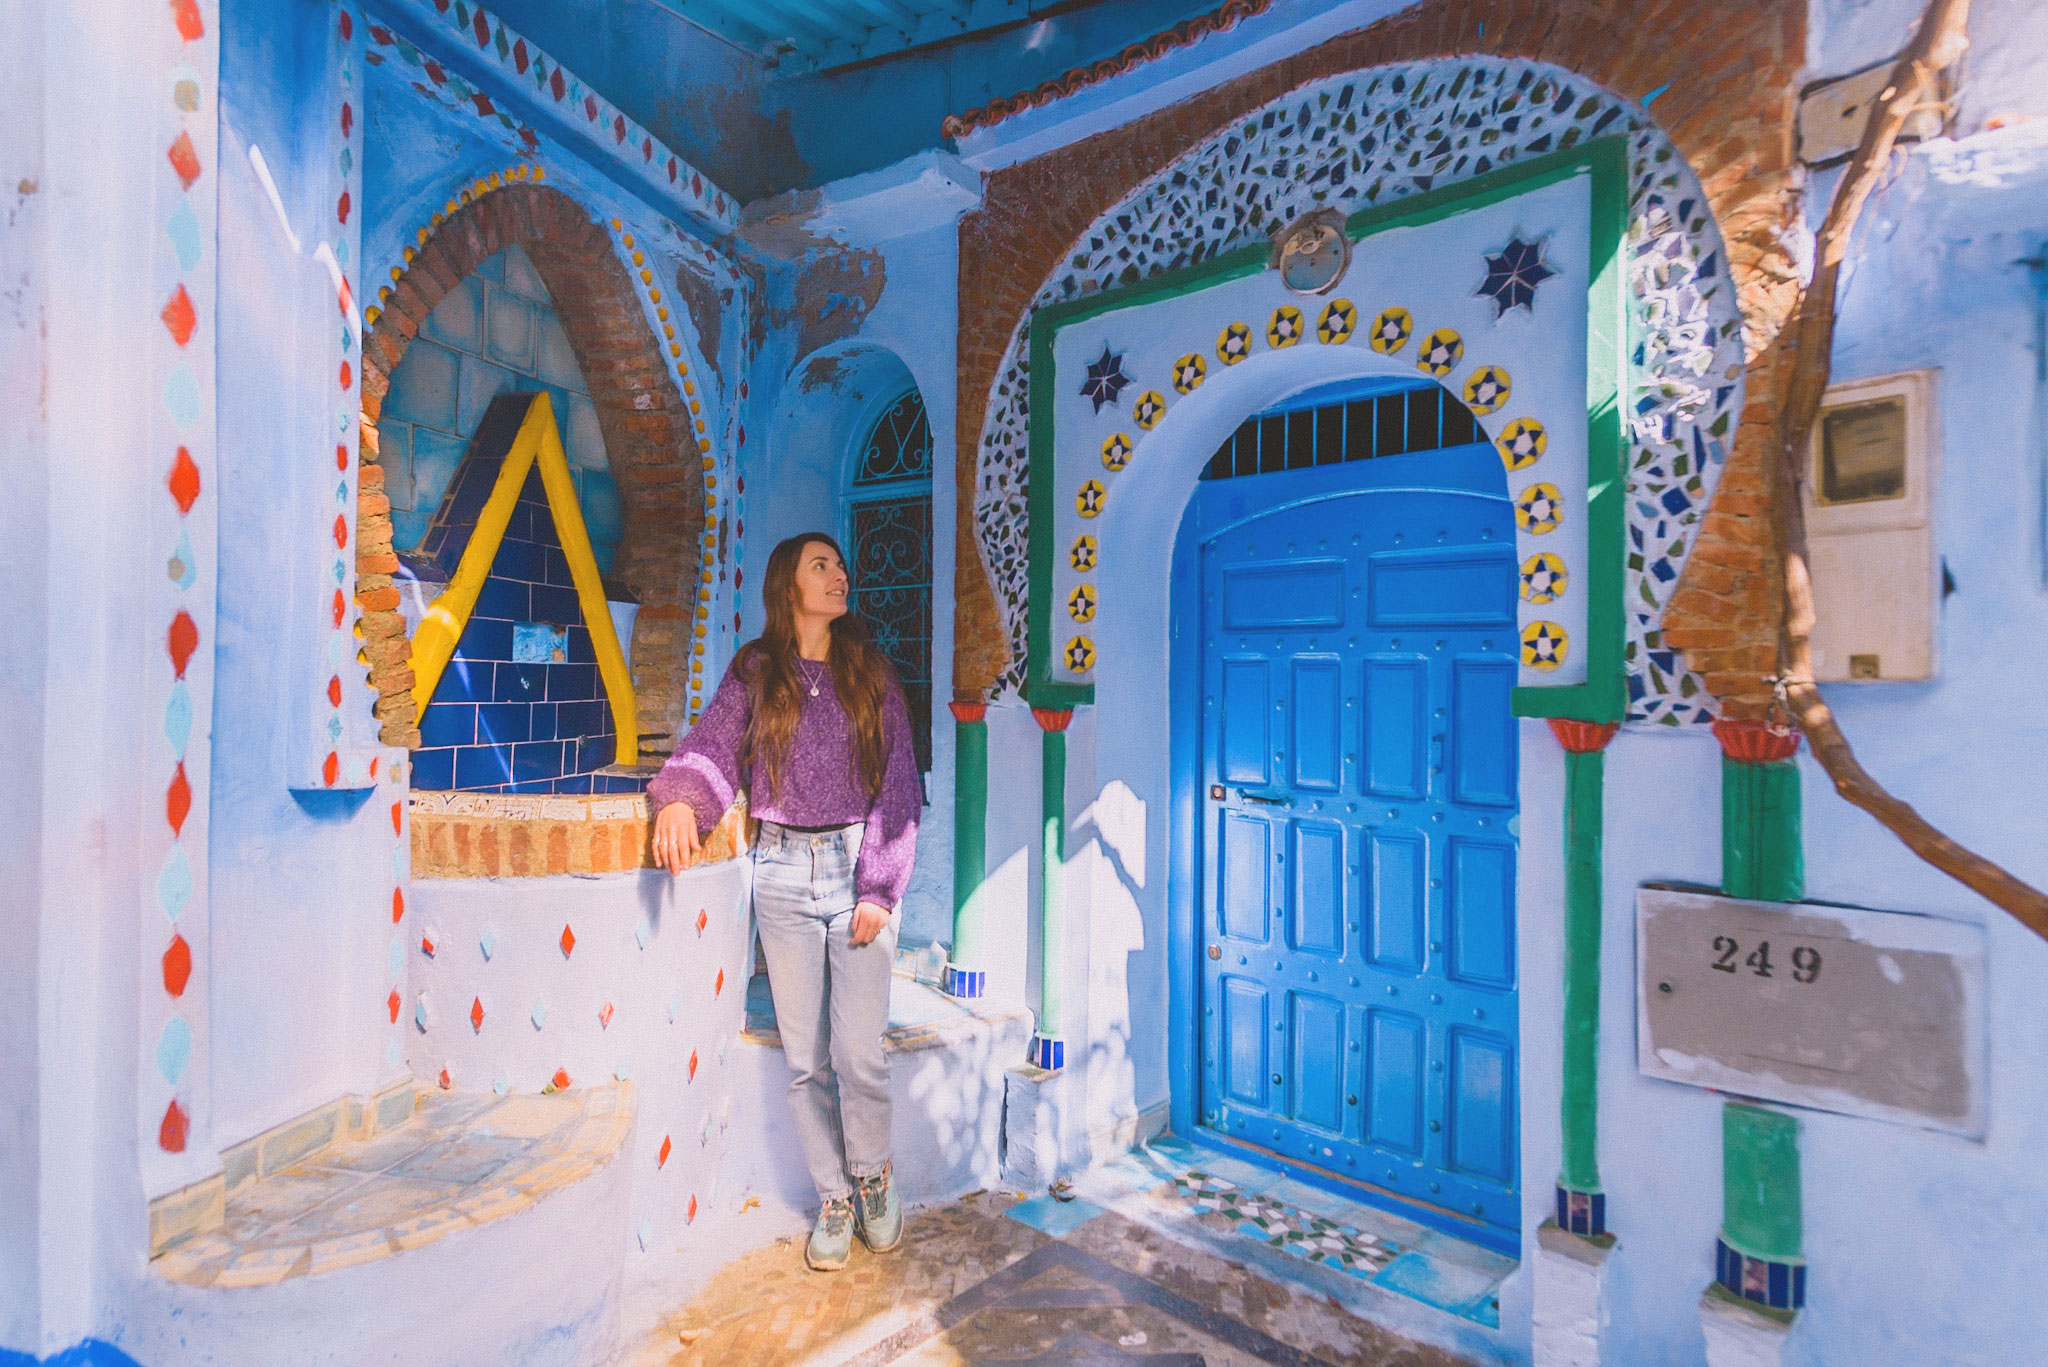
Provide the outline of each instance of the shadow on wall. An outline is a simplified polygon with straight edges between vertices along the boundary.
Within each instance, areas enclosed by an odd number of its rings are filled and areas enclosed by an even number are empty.
[[[909,369],[892,351],[849,342],[814,352],[795,365],[784,382],[765,457],[754,477],[774,497],[757,501],[752,511],[753,533],[746,538],[744,576],[740,596],[745,622],[743,637],[757,633],[761,625],[758,598],[746,589],[758,581],[772,547],[781,539],[806,531],[824,529],[843,535],[846,524],[845,494],[857,445],[889,402],[916,388]]]

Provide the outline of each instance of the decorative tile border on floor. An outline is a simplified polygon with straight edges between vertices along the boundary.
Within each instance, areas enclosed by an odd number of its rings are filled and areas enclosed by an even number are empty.
[[[480,1096],[452,1093],[423,1093],[416,1118],[364,1142],[334,1144],[244,1185],[227,1199],[224,1223],[156,1257],[151,1266],[160,1275],[185,1284],[220,1288],[257,1286],[351,1266],[409,1250],[526,1208],[610,1162],[630,1133],[635,1107],[630,1081],[542,1096]]]
[[[1250,1240],[1266,1250],[1417,1301],[1489,1329],[1499,1329],[1499,1287],[1518,1265],[1517,1260],[1380,1210],[1308,1186],[1256,1165],[1167,1138],[1092,1170],[1079,1185],[1105,1207],[1160,1229],[1201,1230],[1203,1244],[1226,1254],[1237,1240]]]

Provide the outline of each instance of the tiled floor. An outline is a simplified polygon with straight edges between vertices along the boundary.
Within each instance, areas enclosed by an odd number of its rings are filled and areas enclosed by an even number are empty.
[[[361,1263],[409,1249],[525,1208],[550,1191],[580,1179],[611,1157],[630,1130],[633,1110],[630,1083],[551,1094],[514,1096],[435,1091],[422,1093],[412,1119],[366,1142],[338,1142],[229,1194],[224,1225],[171,1249],[155,1260],[157,1273],[187,1284],[224,1287],[259,1285]]]
[[[1244,1244],[1341,1273],[1360,1294],[1346,1295],[1346,1282],[1319,1279],[1317,1284],[1363,1311],[1371,1298],[1357,1283],[1398,1293],[1489,1329],[1499,1328],[1499,1286],[1518,1265],[1517,1260],[1380,1210],[1289,1179],[1271,1170],[1172,1138],[1085,1173],[1077,1185],[1082,1193],[1132,1219],[1188,1236],[1226,1255]]]
[[[878,1258],[858,1247],[846,1272],[822,1276],[803,1269],[800,1242],[789,1239],[738,1261],[624,1360],[631,1367],[878,1367],[882,1364],[1144,1364],[1148,1367],[1219,1367],[1223,1364],[1277,1363],[1342,1367],[1445,1367],[1462,1359],[1384,1328],[1372,1311],[1392,1297],[1411,1297],[1478,1326],[1498,1325],[1498,1287],[1516,1262],[1384,1213],[1360,1206],[1232,1159],[1167,1139],[1084,1175],[1071,1200],[980,1193],[936,1210],[914,1212],[903,1250]]]
[[[903,1248],[879,1258],[856,1246],[850,1267],[838,1274],[814,1274],[803,1269],[800,1244],[790,1239],[742,1258],[623,1360],[625,1367],[873,1367],[894,1363],[936,1367],[988,1364],[1079,1367],[1129,1363],[1152,1367],[1450,1367],[1459,1360],[1435,1348],[1413,1343],[1334,1304],[1325,1296],[1294,1288],[1088,1202],[979,1193],[944,1207],[914,1214]]]

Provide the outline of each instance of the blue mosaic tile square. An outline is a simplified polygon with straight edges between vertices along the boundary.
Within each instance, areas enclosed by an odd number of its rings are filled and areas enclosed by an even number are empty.
[[[425,747],[444,747],[473,744],[476,739],[478,706],[469,703],[436,701],[429,705],[420,719],[421,744]]]
[[[594,785],[602,781],[587,774],[576,774],[563,777],[555,781],[554,791],[563,794],[586,794],[603,791]]]
[[[533,702],[543,700],[546,694],[547,674],[552,666],[533,664],[506,664],[498,667],[495,687],[492,694],[492,700],[511,702]]]
[[[479,746],[462,747],[456,750],[455,788],[468,790],[511,781],[511,748],[504,746]]]
[[[540,582],[542,575],[542,547],[534,541],[515,540],[508,537],[501,543],[493,563],[493,573],[507,578],[534,583]]]
[[[512,776],[515,781],[522,782],[541,779],[555,779],[563,773],[564,743],[557,741],[520,743],[512,747]]]
[[[496,666],[490,663],[465,660],[457,658],[452,660],[444,672],[434,694],[435,702],[486,702],[493,700]]]
[[[1006,1213],[1010,1217],[1054,1238],[1061,1238],[1104,1212],[1104,1208],[1081,1198],[1063,1202],[1049,1195],[1045,1195],[1021,1202],[1011,1207]]]
[[[567,587],[573,585],[573,576],[566,553],[557,546],[544,546],[543,555],[544,581],[551,585]]]
[[[513,623],[493,618],[479,618],[472,616],[465,626],[454,653],[455,658],[470,661],[504,661],[514,658],[515,632]]]
[[[538,740],[551,740],[560,738],[564,734],[557,729],[558,706],[551,703],[539,703],[527,707],[528,719],[528,733],[523,739]]]
[[[595,699],[602,696],[601,686],[595,665],[571,664],[551,664],[546,667],[546,699],[552,701],[578,701]]]
[[[536,584],[530,590],[531,611],[536,621],[566,626],[582,621],[579,601],[574,590],[555,584]]]
[[[516,663],[566,663],[568,659],[568,638],[566,628],[551,621],[541,620],[510,623],[511,651],[509,658]],[[533,589],[536,596],[545,590]]]
[[[553,734],[561,738],[570,739],[596,734],[606,729],[607,704],[597,701],[562,702],[557,707],[557,720]]]
[[[524,704],[512,703],[492,703],[476,707],[477,729],[476,739],[479,743],[498,744],[527,741],[531,739],[551,739],[551,737],[532,737],[531,732],[531,715],[534,709]]]
[[[447,791],[453,787],[455,750],[448,748],[422,748],[412,754],[412,787],[422,791]]]
[[[531,618],[529,607],[529,588],[526,584],[493,575],[487,579],[473,607],[470,621],[473,625],[479,617],[513,621]]]

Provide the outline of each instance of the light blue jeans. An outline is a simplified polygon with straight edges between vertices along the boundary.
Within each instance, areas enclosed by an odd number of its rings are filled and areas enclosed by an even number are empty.
[[[846,1199],[853,1194],[853,1179],[881,1174],[891,1160],[891,1092],[884,1042],[900,914],[892,913],[876,939],[856,948],[848,940],[856,902],[854,875],[863,829],[858,825],[831,832],[798,832],[763,820],[753,850],[755,920],[769,976],[779,1035],[792,1075],[789,1092],[794,1121],[820,1199]]]

